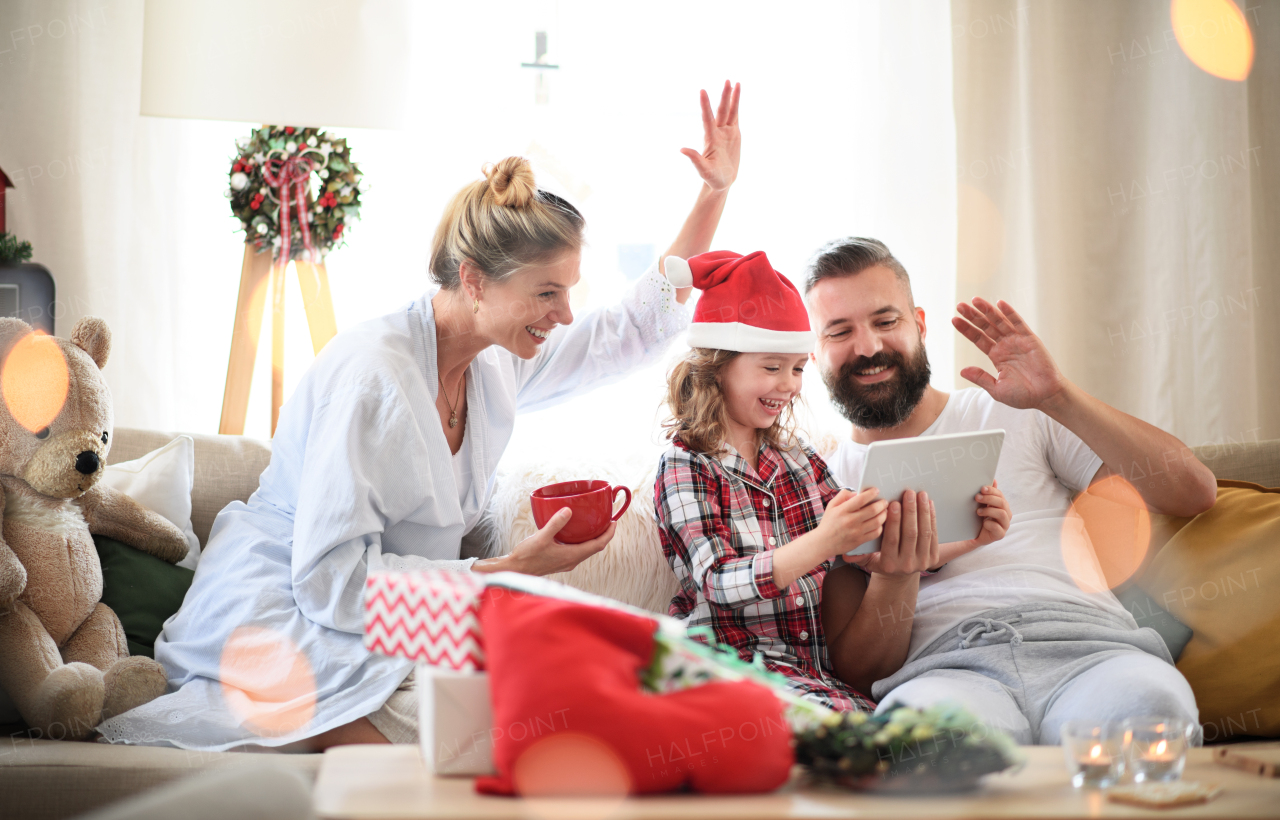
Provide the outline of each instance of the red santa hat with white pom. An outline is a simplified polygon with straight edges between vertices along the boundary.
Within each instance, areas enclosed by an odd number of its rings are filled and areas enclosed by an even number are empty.
[[[689,347],[757,353],[810,353],[817,339],[810,327],[807,311],[797,288],[771,266],[764,252],[758,251],[744,256],[728,251],[713,251],[685,259],[667,256],[664,265],[667,278],[676,288],[693,286],[702,291],[687,336]]]

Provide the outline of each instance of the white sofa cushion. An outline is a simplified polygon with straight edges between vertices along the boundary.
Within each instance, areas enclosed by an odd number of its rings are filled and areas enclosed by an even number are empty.
[[[191,520],[192,494],[195,472],[194,440],[188,435],[179,435],[167,444],[136,459],[107,465],[100,480],[103,485],[124,493],[144,507],[160,515],[182,530],[188,542],[188,555],[177,565],[194,570],[200,554],[200,543],[194,532]]]

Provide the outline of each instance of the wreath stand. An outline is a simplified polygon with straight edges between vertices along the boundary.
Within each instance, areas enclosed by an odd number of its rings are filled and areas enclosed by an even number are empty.
[[[288,263],[273,265],[273,253],[256,251],[251,243],[246,242],[219,430],[220,434],[243,435],[267,292],[268,274],[271,281],[272,311],[272,368],[271,433],[274,437],[283,398],[285,306],[285,279]],[[314,263],[294,259],[314,352],[318,353],[336,333],[336,322],[326,268],[323,261]]]

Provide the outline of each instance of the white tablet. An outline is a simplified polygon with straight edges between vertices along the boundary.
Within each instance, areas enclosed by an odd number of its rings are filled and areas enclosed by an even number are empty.
[[[877,488],[881,499],[900,500],[904,490],[925,491],[936,507],[939,544],[976,538],[984,520],[976,514],[977,504],[975,497],[984,486],[990,486],[994,480],[1005,431],[998,429],[978,432],[919,437],[873,442],[868,447],[857,489]],[[880,550],[880,538],[859,546],[848,555],[868,554]]]

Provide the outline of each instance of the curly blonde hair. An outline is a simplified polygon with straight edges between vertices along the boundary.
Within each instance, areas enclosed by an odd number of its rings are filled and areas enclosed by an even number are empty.
[[[727,435],[727,412],[720,380],[726,367],[741,354],[735,351],[705,348],[694,348],[669,372],[665,402],[670,415],[662,425],[668,440],[680,439],[691,451],[718,457],[726,452],[724,445]],[[798,443],[796,424],[792,406],[789,402],[769,428],[759,431],[758,439],[778,450],[790,449]]]

